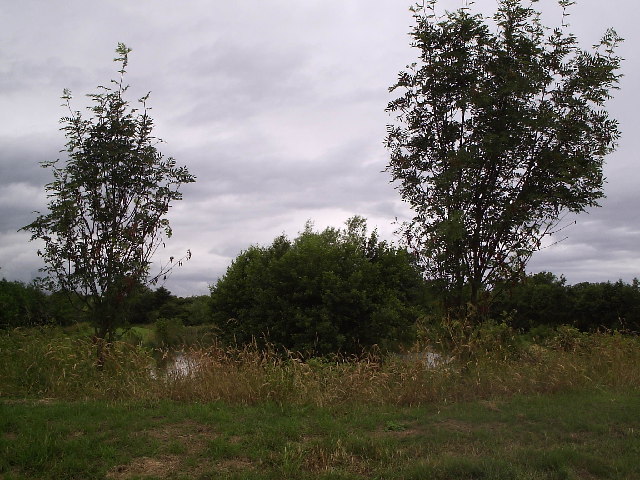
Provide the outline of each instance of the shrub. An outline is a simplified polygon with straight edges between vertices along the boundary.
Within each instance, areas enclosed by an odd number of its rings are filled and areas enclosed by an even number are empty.
[[[437,320],[431,319],[423,319],[419,324],[419,335],[418,350],[435,350],[447,356],[452,356],[463,362],[478,358],[517,359],[525,349],[525,339],[511,325],[511,317],[505,316],[500,321],[488,320],[481,323],[475,323],[473,316],[465,317],[443,317]]]
[[[551,348],[568,352],[576,352],[588,342],[589,336],[586,334],[581,332],[575,327],[567,325],[563,325],[556,328],[555,333],[552,337],[548,338],[545,344]]]
[[[211,289],[213,318],[226,341],[247,344],[255,340],[262,344],[268,341],[283,347],[313,355],[322,355],[333,352],[354,353],[375,345],[386,349],[412,339],[414,321],[419,315],[425,299],[425,284],[408,253],[379,240],[375,231],[367,237],[366,221],[358,216],[348,220],[345,230],[329,228],[321,232],[313,232],[310,223],[294,242],[281,235],[268,247],[252,246],[237,257],[224,275]]]
[[[246,345],[241,348],[229,347],[213,342],[207,347],[185,348],[182,356],[190,371],[182,372],[157,366],[149,349],[116,341],[106,353],[102,369],[97,369],[94,345],[88,336],[69,335],[60,327],[0,330],[0,398],[53,398],[75,400],[103,399],[109,402],[121,401],[156,402],[162,399],[187,402],[224,402],[243,405],[261,403],[265,404],[334,406],[343,405],[418,405],[487,399],[495,400],[513,395],[610,389],[637,392],[640,384],[640,337],[615,333],[579,334],[579,346],[574,349],[568,344],[529,345],[518,357],[504,355],[487,355],[481,351],[471,356],[453,356],[433,365],[396,355],[336,355],[305,360],[299,356]],[[509,340],[510,335],[502,326],[472,327],[485,330],[484,339]],[[573,339],[575,333],[566,330],[560,334]],[[501,354],[499,342],[495,350]]]
[[[501,312],[508,312],[511,316],[515,327],[521,329],[528,330],[539,325],[548,325],[553,326],[570,323],[573,316],[573,307],[569,293],[569,288],[564,277],[559,278],[547,271],[528,276],[521,283],[505,286],[492,305],[492,315],[495,319]]]
[[[165,318],[159,318],[155,324],[156,339],[160,346],[165,347],[171,347],[176,346],[182,343],[184,338],[185,328],[182,322],[178,319],[173,318],[169,319]]]

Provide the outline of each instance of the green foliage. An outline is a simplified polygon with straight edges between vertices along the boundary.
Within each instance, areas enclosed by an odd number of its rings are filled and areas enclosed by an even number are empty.
[[[546,325],[555,326],[563,324],[572,324],[575,313],[566,281],[564,277],[558,278],[553,274],[548,272],[543,272],[525,277],[521,282],[506,285],[494,299],[491,309],[494,316],[507,312],[511,317],[513,326],[520,329],[527,330],[540,325]]]
[[[413,46],[419,50],[419,61],[400,74],[391,91],[401,90],[401,96],[389,104],[387,111],[397,113],[398,124],[388,126],[387,145],[391,153],[388,169],[402,196],[415,211],[414,219],[403,228],[407,244],[416,251],[428,277],[437,281],[444,294],[447,308],[465,316],[464,306],[481,304],[492,295],[494,285],[520,278],[531,255],[540,248],[542,237],[553,232],[564,212],[578,212],[595,205],[603,195],[603,158],[614,149],[619,134],[616,120],[610,119],[603,106],[617,84],[621,59],[614,53],[620,38],[610,29],[593,51],[581,50],[576,37],[560,28],[550,31],[541,24],[538,12],[521,0],[500,0],[492,25],[481,15],[471,13],[468,7],[435,17],[435,0],[414,8],[416,24],[412,32]]]
[[[101,369],[96,369],[95,344],[85,332],[74,332],[71,336],[58,327],[39,327],[28,329],[17,329],[0,332],[0,397],[13,396],[34,396],[84,399],[93,395],[115,399],[150,387],[149,369],[153,362],[149,352],[135,346],[121,342],[115,342],[109,350],[104,352]]]
[[[194,296],[182,299],[182,303],[181,307],[183,312],[180,317],[185,325],[203,325],[211,322],[211,315],[210,296],[206,295],[202,295],[200,296]]]
[[[53,324],[61,326],[67,326],[72,325],[78,322],[86,321],[86,307],[81,298],[75,295],[71,295],[67,292],[57,291],[49,294],[47,298],[48,313]]]
[[[640,332],[640,286],[637,280],[629,284],[622,282],[581,283],[567,286],[564,277],[558,278],[549,272],[544,272],[525,277],[523,282],[505,287],[495,299],[491,308],[492,316],[496,317],[505,312],[511,317],[513,327],[524,330],[531,330],[544,325],[548,326],[571,325],[583,331],[591,331],[602,328]]]
[[[418,330],[419,344],[423,350],[435,349],[448,358],[463,362],[480,359],[519,359],[527,346],[525,340],[511,324],[511,319],[507,317],[502,318],[501,321],[489,320],[479,323],[475,322],[473,316],[462,318],[458,316],[440,318],[437,322],[430,319],[424,319],[419,323]]]
[[[522,337],[513,339],[513,333],[503,325],[489,325],[470,328],[469,345],[444,353],[439,362],[430,362],[410,356],[369,354],[357,356],[332,355],[328,358],[305,361],[300,355],[284,353],[249,345],[238,348],[226,346],[214,341],[207,346],[185,347],[179,357],[180,363],[155,364],[150,349],[117,341],[106,353],[103,369],[95,369],[95,347],[88,336],[75,328],[24,328],[0,331],[0,398],[31,397],[74,400],[103,399],[112,402],[131,400],[147,403],[164,399],[195,403],[223,402],[241,405],[251,404],[295,406],[402,405],[448,404],[466,400],[507,398],[514,395],[539,394],[554,392],[618,390],[637,390],[640,383],[640,337],[630,335],[601,333],[586,334],[561,326],[539,344],[526,343]],[[165,361],[172,358],[169,352],[160,352]]]
[[[66,89],[62,98],[69,114],[61,119],[62,129],[67,137],[66,150],[67,157],[60,167],[60,160],[45,162],[41,166],[52,169],[54,180],[45,187],[50,199],[48,214],[40,214],[34,222],[23,228],[31,232],[32,238],[44,240],[44,249],[37,253],[45,259],[48,289],[73,293],[83,302],[99,338],[111,337],[116,328],[126,317],[127,303],[139,284],[154,281],[179,262],[172,259],[158,276],[149,279],[150,259],[171,233],[167,215],[171,202],[181,199],[180,186],[195,180],[185,167],[177,167],[174,159],[165,157],[155,148],[159,140],[152,136],[153,122],[148,113],[148,94],[140,99],[140,109],[130,107],[125,95],[129,87],[124,82],[130,49],[119,43],[115,60],[121,65],[118,78],[89,96],[92,102],[89,119],[71,108],[71,93]]]
[[[356,352],[371,346],[391,347],[411,339],[413,324],[419,314],[425,291],[424,283],[406,251],[395,248],[379,240],[375,232],[367,236],[365,219],[354,217],[348,221],[345,230],[329,228],[321,232],[313,232],[310,224],[293,242],[281,235],[268,247],[253,246],[239,255],[221,279],[212,287],[211,296],[214,322],[218,325],[227,341],[244,343],[269,341],[293,350],[316,355],[334,352]]]
[[[146,287],[142,287],[131,299],[129,320],[131,324],[151,324],[160,318],[173,319],[178,319],[186,326],[202,325],[210,322],[210,301],[208,295],[185,297],[177,297],[164,287],[160,287],[154,291]]]
[[[177,301],[176,297],[172,295],[170,291],[163,286],[159,287],[155,291],[145,286],[140,286],[138,290],[131,295],[129,308],[130,312],[129,316],[132,324],[143,324],[152,323],[161,317],[171,318],[174,315],[166,315],[166,310],[172,309],[166,305]]]
[[[577,328],[566,325],[560,325],[555,330],[554,335],[546,339],[546,345],[552,348],[568,352],[574,352],[584,345],[588,343],[589,339],[588,335],[579,331]]]
[[[157,341],[161,347],[172,347],[177,346],[182,343],[185,331],[185,327],[179,319],[173,318],[168,319],[166,318],[159,318],[155,323],[155,332]]]
[[[630,285],[621,281],[600,283],[581,283],[574,285],[569,289],[572,300],[573,320],[572,324],[583,330],[593,330],[600,327],[640,332],[640,286],[636,278]]]
[[[50,317],[48,309],[48,300],[45,294],[34,285],[27,285],[21,282],[11,282],[3,278],[0,282],[0,329],[9,328],[32,326],[44,324],[50,321]]]

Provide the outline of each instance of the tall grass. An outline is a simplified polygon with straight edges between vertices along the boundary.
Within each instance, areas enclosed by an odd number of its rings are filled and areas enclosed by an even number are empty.
[[[102,370],[95,368],[95,348],[90,340],[66,335],[52,328],[17,330],[0,333],[0,397],[18,398],[22,397],[153,401],[163,399],[190,402],[223,401],[239,404],[270,402],[285,404],[308,404],[320,406],[353,404],[410,405],[501,397],[515,395],[604,388],[619,389],[639,388],[640,382],[640,338],[616,333],[582,334],[567,326],[550,332],[536,342],[518,335],[504,324],[488,324],[473,329],[463,325],[440,324],[437,331],[428,332],[416,348],[440,348],[444,360],[435,367],[427,365],[420,358],[375,354],[305,360],[292,352],[286,355],[271,349],[261,350],[254,345],[240,348],[228,348],[215,343],[206,347],[188,347],[183,356],[191,364],[187,372],[163,373],[157,369],[152,351],[123,342],[114,342]]]
[[[20,329],[0,333],[0,396],[8,397],[25,396],[30,397],[79,399],[102,398],[134,398],[143,395],[153,387],[153,380],[148,373],[153,365],[153,359],[147,351],[125,342],[115,342],[109,351],[102,369],[96,368],[96,348],[89,337],[64,336],[59,329],[43,327],[30,329]]]

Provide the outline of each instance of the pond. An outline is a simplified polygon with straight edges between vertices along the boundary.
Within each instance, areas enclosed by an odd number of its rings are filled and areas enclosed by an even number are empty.
[[[182,350],[165,351],[161,357],[157,359],[157,366],[152,369],[152,376],[155,377],[159,374],[164,377],[171,378],[186,377],[195,373],[202,364],[198,357]],[[442,355],[431,351],[397,354],[394,356],[409,363],[420,363],[429,368],[434,368],[445,363],[449,363],[452,359],[443,357]]]
[[[443,357],[442,355],[431,351],[425,351],[423,352],[414,352],[401,354],[397,354],[398,358],[411,362],[421,363],[430,368],[434,368],[444,363],[448,363],[453,359]]]
[[[162,356],[156,359],[156,367],[152,368],[151,373],[152,377],[162,376],[171,378],[191,376],[199,367],[199,363],[197,359],[181,350],[179,351],[167,351],[163,352]]]

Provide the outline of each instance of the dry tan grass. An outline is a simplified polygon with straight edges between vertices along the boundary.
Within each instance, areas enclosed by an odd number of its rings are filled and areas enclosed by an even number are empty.
[[[133,478],[138,478],[141,476],[148,476],[160,478],[165,478],[175,473],[178,469],[180,462],[178,456],[163,456],[155,458],[141,457],[135,459],[127,465],[119,465],[107,473],[106,478],[108,479],[121,480]]]
[[[372,404],[419,405],[433,402],[488,399],[517,394],[542,393],[601,387],[626,388],[640,386],[640,341],[637,337],[614,334],[579,335],[568,342],[524,346],[518,349],[508,348],[496,341],[494,350],[486,340],[477,351],[466,351],[455,356],[454,360],[431,368],[422,363],[391,356],[370,355],[359,357],[304,360],[293,354],[285,355],[251,346],[243,348],[228,348],[218,345],[188,350],[185,354],[192,364],[190,374],[152,375],[153,358],[150,352],[124,343],[115,344],[102,372],[96,369],[93,346],[89,341],[63,338],[50,338],[23,331],[5,335],[0,341],[0,396],[17,398],[22,396],[45,398],[129,400],[155,401],[162,399],[209,402],[218,400],[236,404],[253,404],[264,402],[287,404],[312,404],[320,406],[357,403]]]

